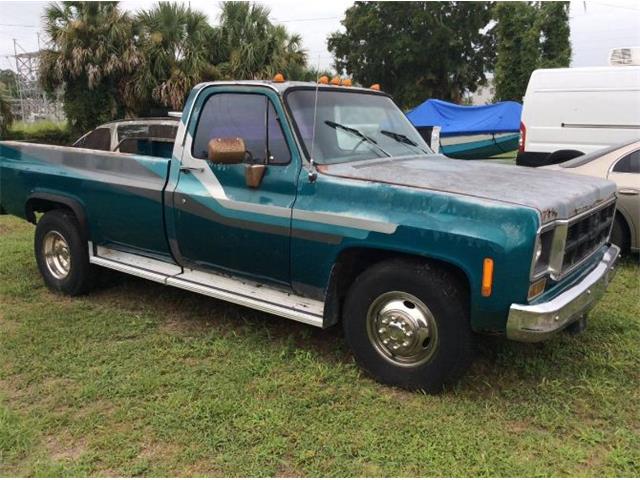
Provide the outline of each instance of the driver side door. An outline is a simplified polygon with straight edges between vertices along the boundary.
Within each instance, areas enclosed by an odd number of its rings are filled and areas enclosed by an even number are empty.
[[[244,88],[219,86],[207,88],[196,100],[184,147],[180,172],[173,198],[175,210],[175,230],[180,263],[192,268],[222,270],[230,273],[288,285],[290,281],[290,235],[292,206],[295,200],[300,161],[290,129],[284,119],[284,113],[278,94],[270,89],[251,87]],[[240,164],[217,164],[209,162],[207,158],[209,141],[218,138],[242,138],[246,149],[245,162]],[[265,165],[264,175],[257,186],[248,186],[247,172],[253,164]]]

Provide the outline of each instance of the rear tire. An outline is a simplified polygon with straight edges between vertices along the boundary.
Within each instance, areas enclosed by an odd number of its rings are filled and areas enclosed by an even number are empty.
[[[471,362],[473,349],[468,310],[468,300],[465,286],[449,271],[430,264],[401,259],[397,259],[376,264],[359,276],[349,290],[345,303],[343,325],[347,341],[359,366],[379,382],[412,390],[420,389],[430,393],[437,393],[457,380],[467,369]]]
[[[89,262],[88,243],[75,216],[70,212],[63,210],[54,210],[46,213],[37,224],[35,234],[34,244],[35,254],[39,270],[48,288],[55,292],[59,292],[72,296],[80,295],[88,292],[94,284],[96,273],[95,269]]]

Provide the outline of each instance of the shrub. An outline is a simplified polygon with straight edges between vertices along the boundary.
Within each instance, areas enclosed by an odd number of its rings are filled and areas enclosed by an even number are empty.
[[[32,124],[28,124],[23,122],[17,122],[12,125],[4,139],[9,140],[16,140],[37,143],[60,145],[68,145],[76,140],[73,138],[66,122],[41,121]]]

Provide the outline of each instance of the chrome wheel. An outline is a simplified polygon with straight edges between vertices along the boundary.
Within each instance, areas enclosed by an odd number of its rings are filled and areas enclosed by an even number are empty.
[[[71,268],[71,255],[68,243],[61,233],[54,231],[50,231],[45,234],[43,242],[44,256],[46,266],[48,270],[55,279],[62,280],[68,276]]]
[[[433,315],[427,306],[415,296],[404,292],[394,291],[381,295],[372,302],[367,314],[367,331],[370,340],[378,352],[382,354],[386,359],[399,366],[412,367],[422,364],[429,360],[437,348],[438,340],[437,326]]]

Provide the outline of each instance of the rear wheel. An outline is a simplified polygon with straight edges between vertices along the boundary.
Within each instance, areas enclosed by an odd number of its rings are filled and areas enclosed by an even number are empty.
[[[46,285],[52,290],[73,296],[85,293],[93,286],[95,278],[95,268],[89,263],[88,244],[74,215],[70,212],[62,210],[53,210],[45,214],[37,224],[36,228],[34,246],[37,263]]]
[[[383,383],[435,393],[441,391],[443,387],[454,382],[469,366],[472,356],[472,334],[469,323],[466,293],[456,276],[445,270],[427,263],[421,263],[405,260],[392,260],[373,266],[358,277],[349,291],[345,304],[343,324],[346,338],[352,350],[357,363],[374,378]]]

